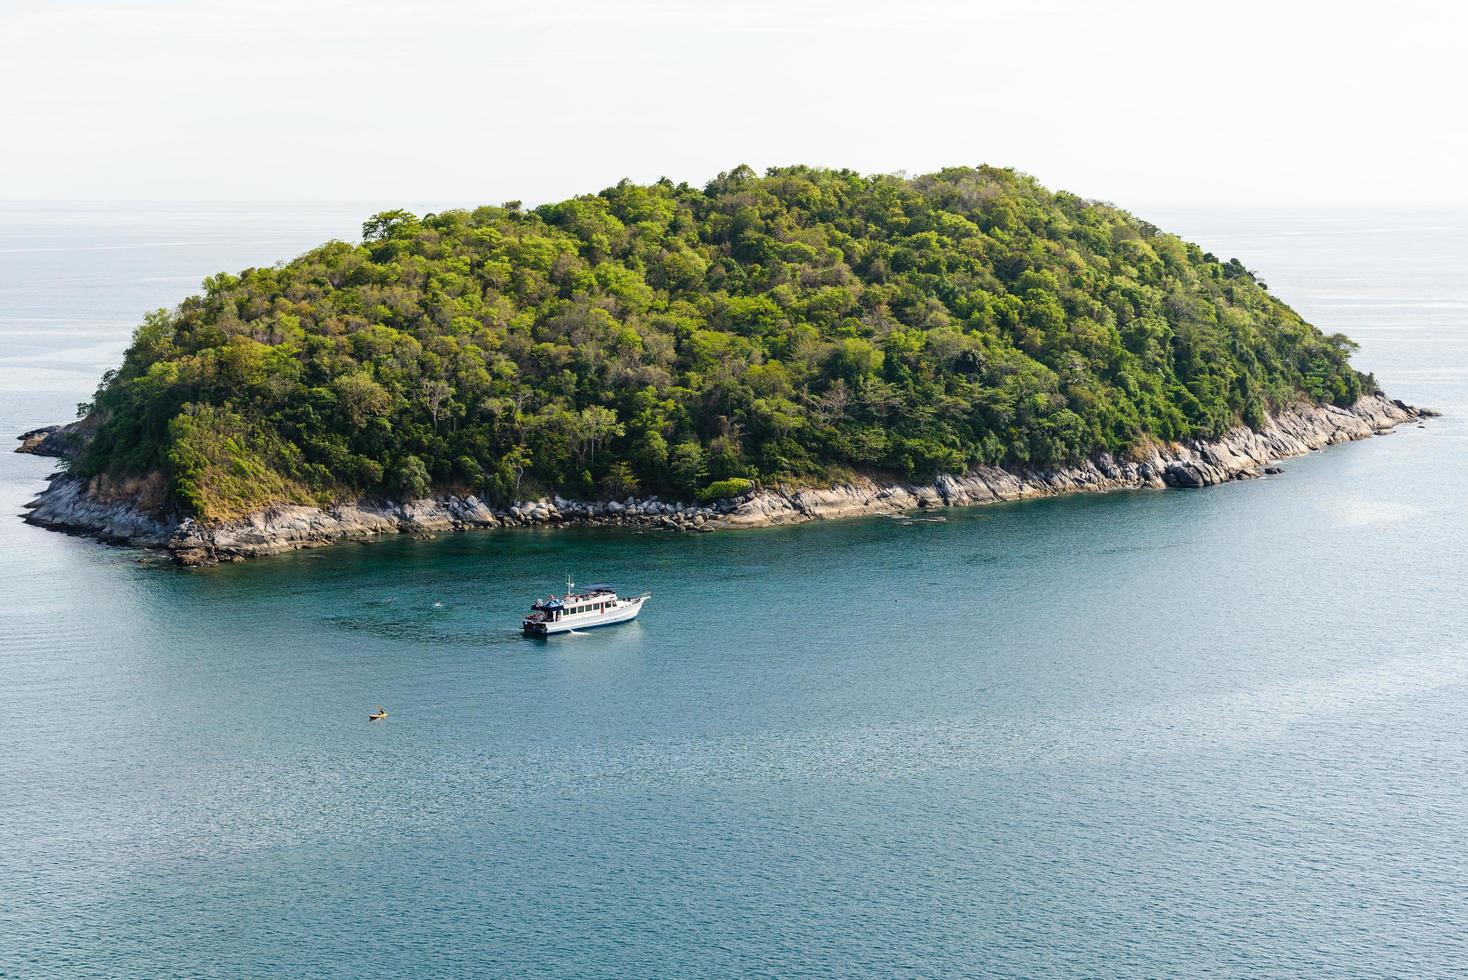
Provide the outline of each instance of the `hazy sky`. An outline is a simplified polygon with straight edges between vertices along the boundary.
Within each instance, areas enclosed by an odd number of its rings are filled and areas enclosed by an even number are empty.
[[[0,2],[0,199],[346,199],[372,201],[538,202],[599,189],[622,178],[702,181],[743,161],[757,168],[801,162],[877,172],[985,162],[1022,168],[1049,186],[1130,205],[1177,202],[1462,203],[1468,146],[1468,19],[1461,4],[1400,0],[1377,4],[1158,0],[948,3],[935,0],[747,0],[739,4],[630,0],[496,0],[235,0],[225,3],[130,0]]]

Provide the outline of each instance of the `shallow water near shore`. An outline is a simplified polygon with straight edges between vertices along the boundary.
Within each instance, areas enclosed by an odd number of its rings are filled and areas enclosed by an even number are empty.
[[[347,545],[191,572],[130,552],[0,519],[0,746],[0,975],[546,975],[917,974],[1440,973],[1468,964],[1468,525],[1468,213],[1139,210],[1144,218],[1246,263],[1317,326],[1350,334],[1390,395],[1447,412],[1443,419],[1284,463],[1285,475],[1193,492],[1150,491],[951,510],[942,525],[869,519],[697,536],[576,529],[492,531]],[[0,432],[68,419],[146,309],[178,300],[206,273],[286,258],[327,237],[348,237],[369,207],[0,206]],[[517,618],[568,573],[655,595],[637,623],[544,641],[520,638]],[[14,516],[53,461],[0,454],[0,503]]]

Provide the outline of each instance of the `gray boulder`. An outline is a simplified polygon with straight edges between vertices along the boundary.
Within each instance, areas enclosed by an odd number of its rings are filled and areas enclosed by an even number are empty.
[[[1201,488],[1207,486],[1208,481],[1200,469],[1193,464],[1176,462],[1168,465],[1163,475],[1163,479],[1167,486],[1178,488]]]

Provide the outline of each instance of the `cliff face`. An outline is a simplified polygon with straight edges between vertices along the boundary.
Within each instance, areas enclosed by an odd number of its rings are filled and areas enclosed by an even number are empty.
[[[1137,459],[1119,459],[1102,453],[1079,465],[1050,469],[979,467],[961,475],[941,475],[930,484],[905,484],[862,479],[823,488],[763,489],[714,506],[690,506],[651,499],[617,502],[537,501],[497,510],[471,495],[452,495],[405,502],[358,501],[325,509],[299,506],[275,506],[233,521],[205,525],[167,511],[159,487],[146,480],[123,484],[59,474],[28,507],[27,522],[120,543],[167,549],[181,563],[194,565],[257,557],[391,533],[427,534],[478,527],[555,525],[640,526],[681,532],[791,524],[810,520],[898,513],[915,508],[972,505],[1072,493],[1148,488],[1197,488],[1259,475],[1269,462],[1389,431],[1401,424],[1434,414],[1376,394],[1362,398],[1349,409],[1302,403],[1272,416],[1258,433],[1242,426],[1215,440],[1155,446]],[[54,434],[38,430],[23,436],[22,452],[62,455],[71,448],[68,436],[53,444]]]

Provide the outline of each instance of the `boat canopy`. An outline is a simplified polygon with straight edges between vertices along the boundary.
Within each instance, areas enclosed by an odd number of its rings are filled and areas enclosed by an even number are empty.
[[[553,611],[565,609],[568,602],[588,596],[602,594],[612,594],[615,590],[608,584],[598,584],[576,588],[571,583],[568,578],[568,593],[562,597],[552,596],[542,601],[536,602],[530,607],[534,610]]]

